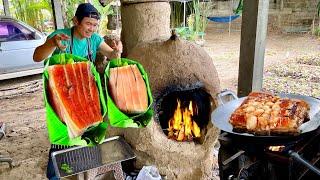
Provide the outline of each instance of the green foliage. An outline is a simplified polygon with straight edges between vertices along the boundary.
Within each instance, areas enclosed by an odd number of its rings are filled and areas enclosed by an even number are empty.
[[[108,19],[107,16],[109,15],[113,15],[116,13],[113,10],[113,9],[111,4],[115,1],[109,1],[107,5],[104,7],[100,5],[99,0],[93,0],[92,3],[97,9],[101,15],[100,25],[98,30],[99,34],[103,35],[106,34],[107,28]]]
[[[194,40],[194,36],[195,36],[193,31],[189,31],[191,30],[187,27],[182,27],[178,28],[175,28],[177,34],[184,39],[190,40]]]
[[[102,17],[105,17],[106,16],[114,13],[112,8],[111,7],[111,3],[115,2],[114,1],[110,1],[105,7],[102,7],[99,2],[99,0],[93,0],[92,3],[96,8],[98,10]]]
[[[211,0],[205,2],[201,2],[198,0],[193,0],[192,2],[188,2],[187,4],[191,14],[188,16],[187,21],[187,27],[181,28],[177,28],[176,31],[179,35],[181,37],[185,39],[195,41],[193,40],[198,40],[199,38],[203,38],[204,34],[206,28],[208,23],[208,19],[207,18],[212,10],[212,5]]]
[[[234,10],[234,13],[238,15],[238,14],[242,14],[243,8],[243,0],[240,0],[238,6],[237,5],[237,9]]]
[[[312,30],[312,34],[318,36],[319,38],[320,34],[320,0],[318,0],[316,8],[317,12],[318,13],[314,16],[313,21]],[[318,27],[313,26],[315,25],[316,15],[317,15],[319,19],[318,23]]]
[[[4,9],[2,9],[4,8],[0,9],[0,15],[4,15]],[[3,6],[3,2],[4,1],[0,0],[0,6]]]
[[[77,9],[78,5],[85,2],[85,0],[67,0],[69,1],[60,0],[60,2],[62,6],[62,11],[64,11],[64,15],[63,13],[64,19],[64,23],[65,27],[71,27],[73,26],[72,19],[74,17],[76,9]]]
[[[66,172],[67,174],[71,174],[73,172],[72,167],[69,167],[71,166],[65,163],[63,163],[60,168],[62,170]]]
[[[16,0],[8,2],[10,3],[10,11],[13,17],[26,23],[30,25],[43,32],[46,31],[50,31],[52,27],[45,26],[44,22],[49,21],[53,22],[51,4],[50,0]]]
[[[52,8],[51,0],[13,0],[9,1],[10,5],[10,11],[13,17],[26,23],[30,25],[43,32],[52,32],[54,29],[54,22]],[[62,8],[62,14],[64,21],[64,26],[69,27],[73,26],[72,19],[74,16],[76,9],[80,3],[87,2],[84,0],[67,0],[69,1],[60,0]],[[107,16],[114,13],[110,5],[111,1],[104,7],[101,6],[98,0],[93,0],[92,3],[97,9],[101,15],[101,24],[99,27],[99,32],[107,29]],[[0,3],[4,1],[0,0]]]
[[[99,33],[104,34],[107,29],[107,16],[114,13],[111,7],[112,7],[111,4],[113,1],[109,1],[109,3],[104,7],[101,6],[98,0],[93,0],[91,2],[99,12],[101,14],[100,25],[98,31]],[[65,7],[65,16],[66,16],[65,20],[65,25],[66,27],[70,27],[73,25],[72,20],[72,19],[79,4],[85,2],[85,0],[71,0],[67,1],[61,1],[63,7]]]
[[[315,28],[314,33],[314,35],[319,36],[320,36],[320,27],[316,27],[318,28]]]
[[[181,25],[183,22],[183,4],[179,2],[172,2],[171,4],[170,2],[171,8],[171,17],[170,15],[171,22],[171,26],[172,28],[176,28],[181,27]]]

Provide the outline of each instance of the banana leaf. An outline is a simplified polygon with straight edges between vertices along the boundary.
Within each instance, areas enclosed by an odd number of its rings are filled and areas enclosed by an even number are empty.
[[[124,58],[120,58],[122,59],[114,59],[110,61],[109,62],[105,70],[104,77],[105,75],[105,87],[107,100],[108,118],[110,125],[114,127],[125,128],[131,127],[136,128],[142,128],[147,126],[150,122],[153,115],[153,109],[151,108],[153,103],[153,99],[150,87],[148,76],[142,65],[137,62],[136,61]],[[110,76],[110,68],[119,67],[129,65],[134,65],[132,64],[136,64],[145,82],[147,90],[148,98],[148,107],[146,111],[142,113],[138,114],[130,115],[126,114],[120,110],[112,99],[108,91],[108,84]]]
[[[88,61],[87,59],[77,56],[70,54],[57,54],[45,60],[45,67],[43,75],[44,95],[45,104],[46,112],[46,118],[47,126],[49,137],[49,141],[53,144],[73,146],[75,145],[88,146],[93,146],[101,143],[104,139],[106,134],[107,124],[105,121],[102,122],[96,126],[88,128],[86,132],[82,136],[74,138],[73,139],[69,138],[68,133],[67,127],[60,119],[52,107],[48,99],[48,90],[47,92],[49,74],[47,69],[49,65],[62,64],[67,64],[71,63],[84,61]],[[97,84],[98,89],[100,98],[101,110],[102,116],[105,117],[107,109],[100,78],[99,74],[96,70],[93,64],[91,62],[91,71],[94,77]]]

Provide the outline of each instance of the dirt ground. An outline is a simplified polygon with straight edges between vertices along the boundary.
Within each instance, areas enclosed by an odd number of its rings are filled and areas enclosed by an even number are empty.
[[[4,81],[0,81],[0,121],[6,122],[6,136],[0,142],[0,155],[5,156],[10,156],[13,160],[14,169],[10,169],[8,165],[4,163],[0,163],[0,179],[12,180],[25,179],[46,179],[45,174],[49,145],[45,121],[45,113],[42,92],[42,86],[41,75],[27,77]],[[236,90],[238,70],[238,61],[240,46],[240,32],[232,32],[229,36],[227,31],[221,33],[215,29],[210,23],[205,37],[206,41],[204,47],[212,58],[219,74],[222,89],[227,89]],[[283,66],[286,62],[295,57],[318,54],[320,48],[320,44],[318,39],[307,34],[275,34],[269,33],[268,36],[265,56],[265,66]]]
[[[221,83],[221,87],[224,89],[230,89],[236,91],[238,79],[239,53],[240,55],[240,32],[231,32],[230,37],[227,31],[221,32],[215,29],[213,24],[209,23],[205,36],[206,42],[204,46],[208,53],[212,58],[218,72]],[[320,43],[319,39],[315,37],[308,34],[285,34],[273,33],[269,32],[267,36],[264,67],[267,69],[272,66],[282,66],[291,60],[298,57],[309,56],[318,56],[320,48]]]

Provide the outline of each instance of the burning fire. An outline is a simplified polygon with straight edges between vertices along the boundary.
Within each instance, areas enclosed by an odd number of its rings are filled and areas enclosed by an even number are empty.
[[[200,129],[196,122],[192,120],[192,116],[194,116],[197,112],[197,107],[194,113],[193,109],[193,105],[192,101],[189,102],[189,106],[184,108],[182,107],[179,99],[177,99],[177,107],[175,110],[173,117],[169,120],[168,125],[168,138],[177,140],[178,141],[191,141],[194,137],[198,138],[201,136],[200,131]]]

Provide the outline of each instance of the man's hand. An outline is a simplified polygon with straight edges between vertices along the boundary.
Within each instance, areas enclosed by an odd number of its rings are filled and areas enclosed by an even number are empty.
[[[113,40],[110,47],[112,48],[118,59],[119,57],[120,59],[121,55],[121,54],[123,50],[123,46],[121,41],[120,40],[116,41],[118,40]]]
[[[33,58],[35,62],[39,62],[45,59],[51,54],[53,53],[56,48],[58,48],[62,50],[63,52],[66,48],[66,46],[65,46],[60,42],[63,40],[69,40],[70,38],[70,37],[64,34],[57,34],[52,37],[46,40],[46,41],[43,45],[39,46],[36,48],[34,53]]]
[[[99,49],[100,53],[107,57],[109,59],[120,58],[123,50],[123,46],[121,41],[115,38],[107,37],[105,37],[105,39],[101,44],[99,47]]]
[[[63,40],[69,40],[70,38],[70,37],[64,34],[57,34],[50,39],[52,43],[53,46],[59,48],[59,49],[64,51],[67,47],[60,42]]]

